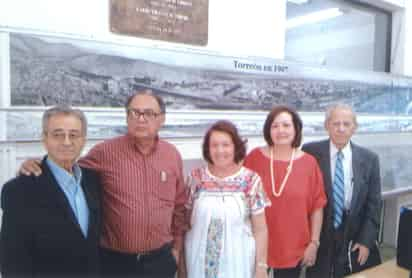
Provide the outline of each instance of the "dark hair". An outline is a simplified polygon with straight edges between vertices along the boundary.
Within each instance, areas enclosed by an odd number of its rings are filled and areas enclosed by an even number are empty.
[[[160,111],[162,114],[166,113],[166,107],[165,103],[162,98],[158,95],[157,95],[150,89],[144,89],[142,90],[136,91],[130,96],[128,98],[125,104],[126,111],[128,109],[130,104],[136,96],[141,95],[148,95],[153,97],[157,102],[159,106],[160,110]]]
[[[293,108],[283,105],[277,105],[279,106],[274,106],[266,118],[263,129],[264,138],[266,142],[269,146],[273,146],[273,142],[271,136],[271,127],[274,120],[280,113],[285,112],[291,115],[293,124],[295,131],[295,137],[292,142],[291,147],[299,147],[301,143],[302,139],[302,121],[298,113]]]
[[[234,145],[234,163],[238,163],[243,160],[246,154],[246,141],[242,140],[235,125],[231,122],[226,120],[220,120],[215,123],[209,128],[204,137],[202,149],[203,153],[203,157],[208,163],[213,164],[213,162],[210,156],[210,138],[212,133],[216,131],[223,132],[230,136]]]

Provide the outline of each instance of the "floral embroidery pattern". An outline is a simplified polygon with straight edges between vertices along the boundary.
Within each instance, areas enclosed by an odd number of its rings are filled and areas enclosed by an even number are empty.
[[[243,169],[238,175],[229,178],[219,179],[208,174],[206,168],[199,168],[194,170],[188,178],[186,182],[189,188],[189,199],[186,205],[188,209],[192,208],[194,200],[198,198],[199,194],[204,191],[209,192],[217,192],[221,193],[226,192],[244,192],[246,200],[246,205],[250,212],[258,211],[271,204],[264,191],[262,183],[259,176],[253,171]]]
[[[214,218],[216,219],[211,219],[210,224],[208,228],[207,241],[205,260],[205,278],[218,278],[219,261],[222,249],[223,227],[223,223],[222,219],[218,219]]]

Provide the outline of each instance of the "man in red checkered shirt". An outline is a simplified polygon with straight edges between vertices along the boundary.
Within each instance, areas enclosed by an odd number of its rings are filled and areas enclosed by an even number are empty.
[[[159,138],[158,133],[165,121],[165,105],[162,99],[150,90],[145,90],[136,93],[129,98],[126,104],[128,134],[107,140],[93,147],[86,156],[79,160],[79,164],[84,167],[93,169],[98,172],[102,183],[103,226],[101,238],[101,255],[102,275],[106,277],[174,277],[176,271],[179,255],[182,250],[183,235],[185,231],[184,216],[184,205],[186,198],[182,170],[182,159],[176,148],[171,144]],[[26,174],[31,173],[39,174],[36,161],[32,160],[24,163],[21,171]]]

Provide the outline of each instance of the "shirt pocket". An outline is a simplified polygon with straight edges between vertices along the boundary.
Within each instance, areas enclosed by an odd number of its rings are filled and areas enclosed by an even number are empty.
[[[176,193],[176,189],[177,177],[174,171],[171,171],[167,169],[157,169],[156,172],[157,177],[155,179],[156,181],[154,186],[154,190],[155,190],[154,194],[159,200],[171,202],[175,200]]]

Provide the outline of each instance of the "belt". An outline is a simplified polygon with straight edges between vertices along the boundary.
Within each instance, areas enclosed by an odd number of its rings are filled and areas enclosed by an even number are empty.
[[[140,260],[144,258],[153,257],[157,256],[171,249],[173,244],[169,242],[157,249],[146,251],[135,253],[127,253],[109,249],[103,247],[102,249],[106,252],[112,254],[116,256],[120,256],[124,258],[134,258],[139,261]]]
[[[172,243],[167,243],[160,247],[160,248],[148,251],[141,252],[132,254],[128,254],[134,256],[135,256],[137,260],[139,260],[145,257],[151,257],[159,255],[166,251],[170,250],[172,247]]]

